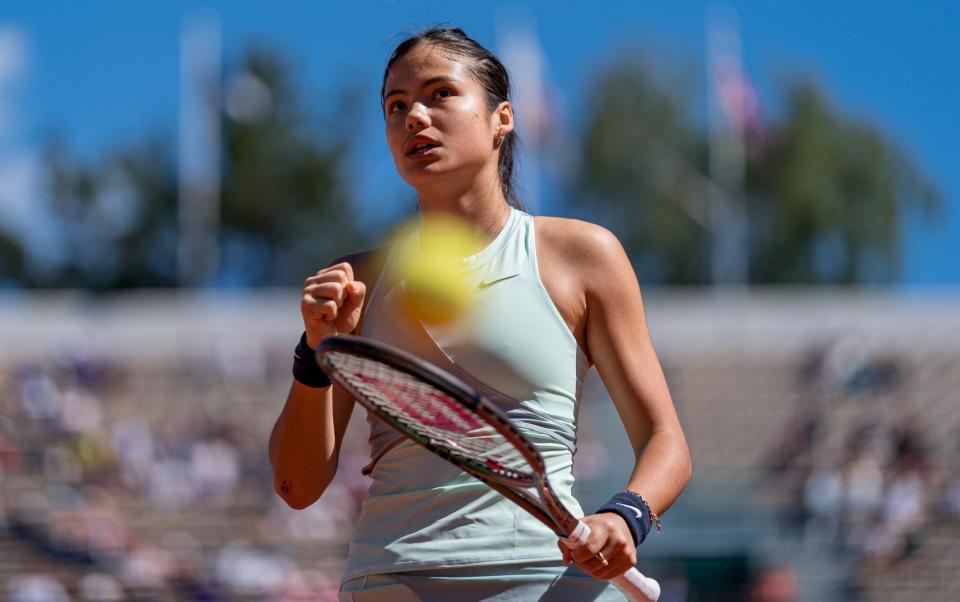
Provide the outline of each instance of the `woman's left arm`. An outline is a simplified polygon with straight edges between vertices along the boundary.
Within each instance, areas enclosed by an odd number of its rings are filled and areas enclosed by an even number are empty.
[[[688,447],[647,327],[639,285],[631,264],[620,243],[612,233],[599,226],[584,224],[578,229],[574,267],[581,278],[586,304],[585,338],[588,353],[605,385],[621,418],[635,454],[635,464],[625,489],[639,493],[657,516],[666,511],[678,497],[691,478],[692,468]],[[585,517],[593,532],[585,546],[571,552],[561,545],[565,560],[572,559],[595,578],[608,579],[621,574],[636,563],[636,551],[631,533],[624,520],[616,514],[604,512]],[[605,566],[597,551],[608,561]]]

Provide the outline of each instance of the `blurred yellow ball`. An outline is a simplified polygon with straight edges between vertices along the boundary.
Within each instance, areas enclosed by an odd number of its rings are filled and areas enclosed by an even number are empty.
[[[450,215],[430,215],[421,217],[419,227],[415,224],[403,229],[400,233],[412,233],[412,229],[419,229],[419,236],[414,238],[406,253],[401,255],[398,267],[398,275],[404,282],[398,300],[400,309],[408,315],[426,323],[443,324],[451,322],[464,314],[469,308],[472,294],[464,273],[464,259],[478,252],[481,247],[480,240],[472,226],[460,219]]]

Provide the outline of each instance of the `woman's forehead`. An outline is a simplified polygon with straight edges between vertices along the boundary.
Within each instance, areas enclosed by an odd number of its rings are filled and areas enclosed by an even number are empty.
[[[387,79],[387,89],[415,85],[419,82],[438,77],[447,77],[452,79],[463,80],[467,79],[467,72],[466,67],[461,58],[446,50],[433,45],[424,45],[413,49],[393,64],[390,68]]]

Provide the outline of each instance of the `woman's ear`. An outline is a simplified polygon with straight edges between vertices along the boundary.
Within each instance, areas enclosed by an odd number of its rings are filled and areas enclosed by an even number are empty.
[[[495,118],[494,128],[500,135],[505,136],[514,130],[514,116],[512,106],[509,101],[503,101],[496,109],[494,113],[494,120]]]

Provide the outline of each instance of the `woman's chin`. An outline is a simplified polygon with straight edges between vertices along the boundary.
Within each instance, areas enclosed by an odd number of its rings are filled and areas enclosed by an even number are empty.
[[[402,175],[404,180],[410,185],[414,187],[436,183],[449,174],[449,170],[446,169],[437,162],[427,163],[407,166]]]

